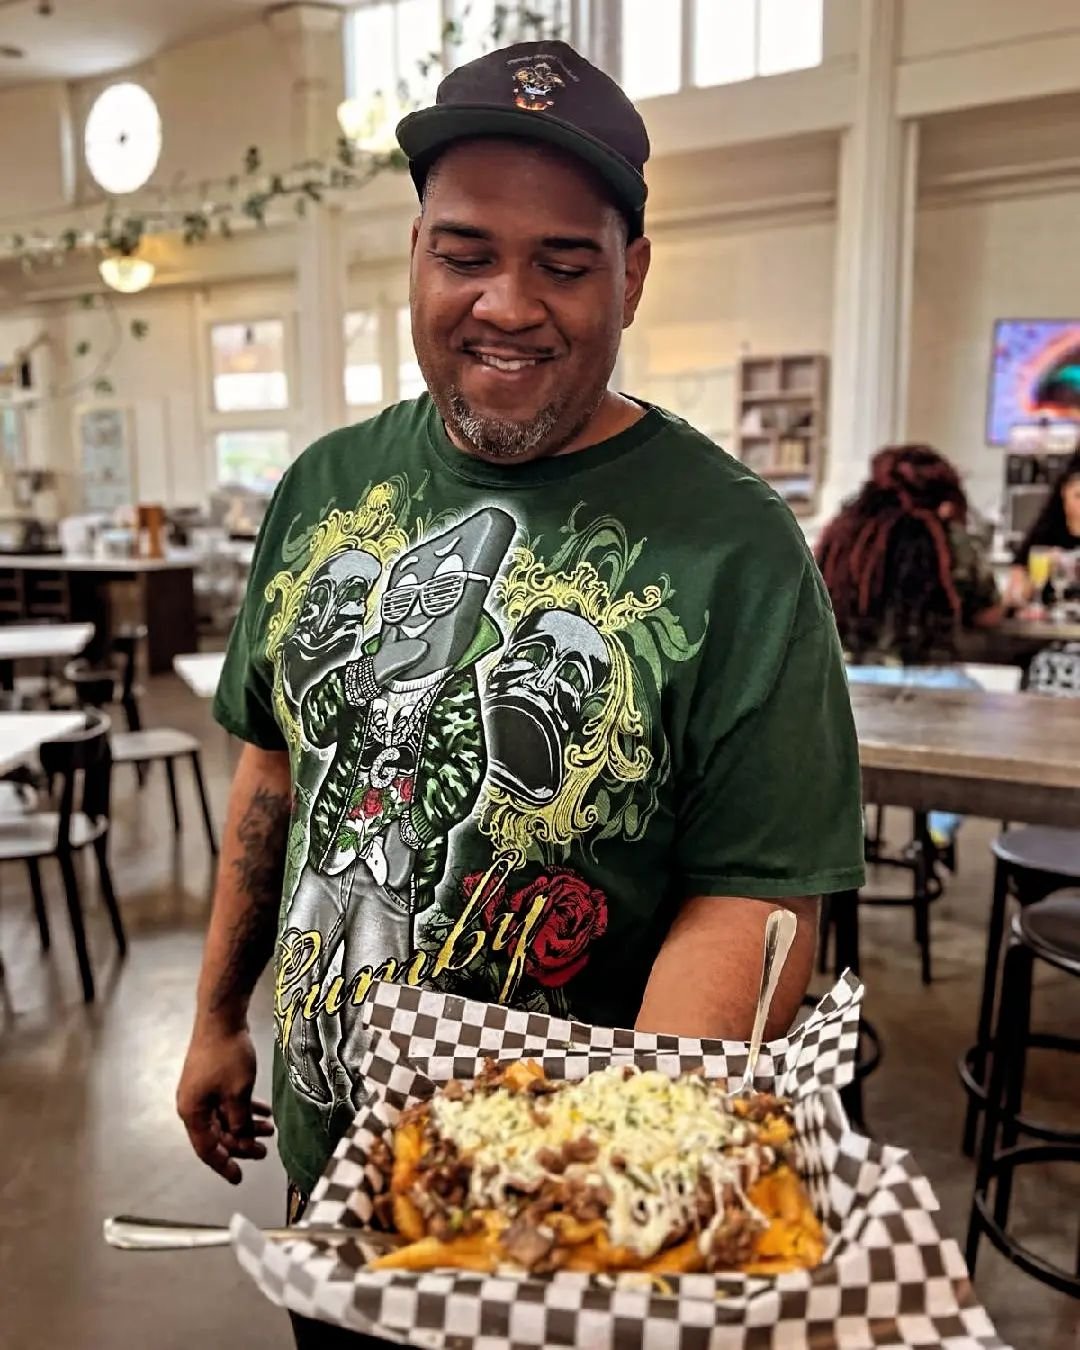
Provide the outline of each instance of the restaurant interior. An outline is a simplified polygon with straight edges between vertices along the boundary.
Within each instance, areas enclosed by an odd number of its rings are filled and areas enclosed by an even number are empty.
[[[290,464],[315,439],[425,390],[410,331],[408,247],[417,198],[392,136],[401,114],[429,101],[443,71],[522,36],[561,36],[622,83],[650,128],[647,225],[654,262],[636,322],[625,332],[612,383],[685,419],[771,484],[815,548],[884,445],[930,445],[955,467],[969,506],[966,528],[998,581],[998,621],[963,632],[949,687],[851,679],[863,785],[867,886],[825,903],[814,998],[850,968],[865,984],[854,1077],[841,1094],[849,1118],[874,1141],[908,1151],[937,1199],[936,1229],[978,1265],[966,1297],[985,1310],[1000,1340],[880,1339],[872,1344],[998,1345],[1053,1350],[1080,1345],[1080,593],[1080,9],[1075,0],[424,0],[0,0],[0,1264],[0,1343],[12,1349],[291,1345],[288,1321],[227,1251],[129,1254],[103,1241],[103,1220],[124,1213],[217,1225],[238,1211],[265,1228],[284,1222],[285,1175],[273,1149],[234,1192],[195,1159],[175,1110],[231,779],[241,749],[210,711],[271,493]],[[269,1098],[275,991],[268,972],[252,1005],[261,1095]],[[746,1340],[745,1345],[870,1345],[838,1320],[834,1339]],[[1031,533],[1059,495],[1065,511],[1058,538]],[[611,1345],[744,1344],[648,1337]],[[911,1284],[941,1277],[915,1254]]]

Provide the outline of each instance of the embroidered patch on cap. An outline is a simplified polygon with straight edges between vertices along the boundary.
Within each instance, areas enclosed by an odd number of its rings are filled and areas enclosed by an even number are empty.
[[[515,100],[516,107],[531,111],[545,111],[554,106],[555,100],[551,96],[557,88],[564,87],[566,82],[554,69],[549,61],[541,59],[518,68],[513,75],[516,87]]]

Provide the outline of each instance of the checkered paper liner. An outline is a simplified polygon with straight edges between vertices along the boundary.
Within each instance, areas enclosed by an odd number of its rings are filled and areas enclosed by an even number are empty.
[[[973,1296],[958,1245],[941,1237],[932,1219],[938,1202],[907,1152],[875,1143],[851,1130],[837,1092],[854,1078],[862,984],[846,973],[795,1033],[763,1046],[755,1077],[756,1087],[793,1097],[803,1173],[829,1243],[821,1266],[776,1277],[686,1275],[655,1286],[644,1280],[563,1273],[544,1278],[508,1273],[369,1271],[361,1242],[326,1248],[304,1241],[300,1224],[295,1243],[268,1242],[242,1215],[233,1219],[233,1242],[240,1263],[270,1300],[301,1314],[393,1342],[445,1350],[539,1350],[550,1345],[599,1350],[795,1350],[799,1347],[945,1347],[949,1350],[1006,1349]],[[313,1194],[304,1222],[371,1226],[375,1196],[386,1187],[386,1177],[368,1161],[372,1143],[392,1129],[402,1109],[450,1079],[475,1077],[487,1056],[503,1061],[534,1057],[551,1078],[576,1079],[614,1062],[632,1062],[673,1075],[700,1068],[711,1078],[738,1083],[747,1065],[744,1043],[696,1040],[599,1027],[386,983],[374,988],[364,1009],[371,1039],[360,1068],[372,1095],[340,1142]]]

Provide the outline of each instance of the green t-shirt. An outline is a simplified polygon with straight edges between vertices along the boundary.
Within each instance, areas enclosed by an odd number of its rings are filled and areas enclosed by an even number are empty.
[[[362,1095],[360,1005],[374,979],[399,980],[606,1025],[633,1025],[651,967],[680,899],[694,895],[788,897],[857,887],[863,881],[859,770],[845,677],[829,601],[801,533],[786,507],[767,486],[685,423],[656,408],[613,439],[567,456],[507,468],[475,461],[454,448],[428,396],[319,440],[286,473],[267,514],[214,706],[217,720],[246,742],[290,752],[294,795],[276,963],[275,1114],[283,1159],[291,1179],[308,1191]]]

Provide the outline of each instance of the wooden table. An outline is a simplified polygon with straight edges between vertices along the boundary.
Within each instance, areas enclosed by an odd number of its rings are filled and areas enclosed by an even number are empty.
[[[13,667],[17,661],[30,659],[67,660],[77,655],[87,647],[94,635],[94,626],[90,623],[56,624],[0,625],[0,688],[13,688]]]
[[[963,660],[1026,666],[1037,652],[1053,643],[1080,643],[1080,621],[1058,621],[1012,618],[993,628],[963,633],[960,645]]]
[[[2,610],[11,619],[64,616],[93,623],[98,637],[89,655],[98,662],[107,659],[109,638],[124,616],[147,627],[147,667],[151,674],[170,671],[174,657],[197,646],[194,575],[197,556],[189,552],[178,552],[163,559],[102,559],[78,555],[0,555],[0,592],[7,597]],[[116,587],[124,583],[130,591],[126,606]]]
[[[211,698],[215,695],[225,660],[225,653],[194,653],[177,656],[174,660],[174,670],[198,696],[204,698]]]
[[[900,806],[921,811],[936,809],[1019,823],[1080,827],[1080,701],[1029,694],[851,684],[850,691],[858,737],[864,799],[867,803]],[[832,904],[845,906],[846,922],[836,927],[836,969],[859,971],[858,892],[851,891],[832,896]],[[861,1082],[857,1080],[841,1093],[851,1119],[863,1123]]]
[[[902,806],[921,811],[934,809],[1014,822],[1080,827],[1080,701],[1016,693],[994,693],[978,690],[938,690],[852,684],[851,699],[857,728],[865,801],[877,804]]]
[[[6,773],[31,759],[42,743],[62,737],[83,727],[85,723],[85,714],[72,712],[17,713],[0,713],[0,773]]]

